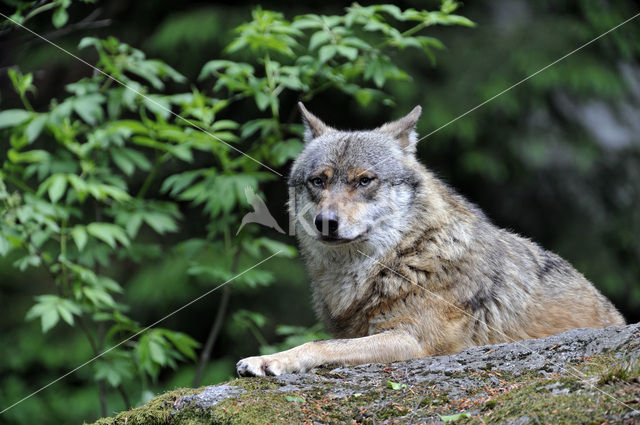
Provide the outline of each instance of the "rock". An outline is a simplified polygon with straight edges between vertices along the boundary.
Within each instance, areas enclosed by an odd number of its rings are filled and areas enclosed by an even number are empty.
[[[433,357],[389,364],[371,364],[352,367],[321,368],[305,374],[292,374],[266,378],[240,378],[228,383],[196,389],[181,389],[158,396],[145,405],[110,418],[101,419],[95,424],[200,424],[391,423],[443,423],[443,419],[457,423],[535,424],[540,423],[640,423],[640,328],[640,324],[602,329],[576,329],[547,338],[471,348],[455,355]]]
[[[244,389],[229,385],[207,386],[201,393],[181,397],[176,402],[174,407],[176,411],[179,411],[186,408],[197,408],[204,409],[209,408],[218,404],[224,400],[247,392]]]

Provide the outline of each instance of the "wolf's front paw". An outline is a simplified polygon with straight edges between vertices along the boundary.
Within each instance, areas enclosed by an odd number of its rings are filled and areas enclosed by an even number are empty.
[[[300,371],[300,369],[293,364],[293,362],[271,356],[256,356],[243,359],[236,364],[237,372],[239,376],[277,376],[282,374]]]

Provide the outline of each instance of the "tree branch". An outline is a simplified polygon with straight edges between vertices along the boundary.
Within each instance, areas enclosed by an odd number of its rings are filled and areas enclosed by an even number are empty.
[[[230,287],[228,286],[224,286],[222,295],[219,306],[217,310],[215,319],[213,322],[209,332],[207,340],[199,358],[196,373],[194,377],[193,384],[194,387],[199,386],[206,366],[208,362],[223,324],[227,309],[231,291]],[[231,273],[235,274],[237,269],[240,252],[242,250],[238,249],[234,256]]]
[[[117,390],[121,396],[122,399],[125,405],[125,410],[127,410],[133,407],[131,403],[127,394],[122,386],[123,385],[118,385]]]
[[[212,325],[206,342],[199,359],[196,373],[194,377],[193,384],[194,387],[199,386],[203,376],[205,367],[209,360],[224,320],[230,296],[230,286],[224,286],[222,295],[215,319]]]
[[[107,411],[106,392],[106,385],[104,380],[99,380],[98,383],[98,392],[100,404],[101,414],[102,417],[106,417],[108,413]]]

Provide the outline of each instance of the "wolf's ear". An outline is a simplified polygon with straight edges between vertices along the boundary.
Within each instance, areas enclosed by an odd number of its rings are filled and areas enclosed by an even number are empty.
[[[333,129],[328,126],[317,117],[310,112],[306,109],[302,102],[298,102],[298,106],[302,114],[303,118],[303,123],[305,127],[304,137],[304,141],[307,142]]]
[[[386,133],[397,140],[403,150],[409,153],[413,153],[416,151],[417,135],[415,128],[422,111],[421,106],[416,106],[409,114],[397,120],[385,124],[376,130]]]

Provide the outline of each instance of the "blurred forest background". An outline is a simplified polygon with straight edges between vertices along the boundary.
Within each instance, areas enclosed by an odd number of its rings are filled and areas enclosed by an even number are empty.
[[[217,383],[232,377],[237,359],[325,336],[310,308],[307,278],[292,237],[252,224],[235,236],[243,214],[251,210],[243,193],[247,185],[262,195],[280,225],[287,229],[286,180],[190,126],[195,124],[286,176],[291,159],[301,149],[299,117],[294,106],[299,99],[328,123],[338,128],[365,129],[403,115],[419,103],[424,111],[418,129],[422,137],[638,12],[637,3],[623,0],[573,1],[478,0],[458,7],[452,1],[402,1],[385,8],[345,8],[345,4],[312,1],[299,3],[264,1],[259,8],[248,2],[23,1],[1,0],[0,11],[148,96],[140,98],[73,58],[4,19],[0,26],[0,255],[0,411],[127,337],[135,338],[1,415],[0,423],[80,423],[136,405],[169,388]],[[420,142],[421,161],[480,207],[498,225],[527,236],[570,261],[616,304],[630,323],[640,318],[640,24],[636,19]],[[280,254],[161,322],[154,322],[276,252]]]

